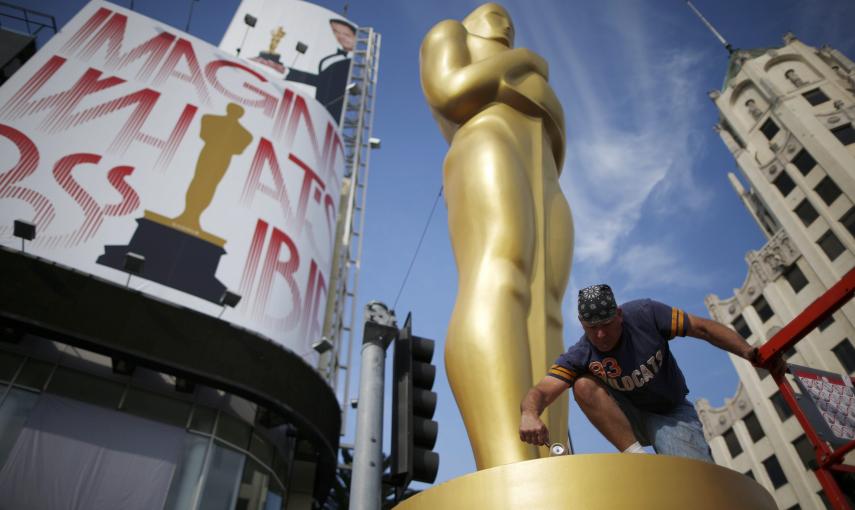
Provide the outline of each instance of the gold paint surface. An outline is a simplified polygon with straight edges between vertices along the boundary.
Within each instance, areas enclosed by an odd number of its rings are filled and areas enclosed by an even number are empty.
[[[458,293],[446,340],[445,357],[446,370],[470,440],[478,469],[548,456],[548,448],[528,445],[519,440],[519,403],[527,390],[543,377],[555,358],[563,351],[561,304],[569,276],[573,242],[573,225],[569,206],[557,181],[564,158],[565,131],[563,110],[548,82],[548,66],[541,57],[524,48],[513,48],[514,28],[506,9],[490,2],[475,9],[461,22],[446,19],[431,29],[422,43],[420,58],[422,90],[450,147],[444,163],[443,181],[449,218],[449,231],[458,271]],[[566,393],[543,414],[552,436],[549,440],[566,444],[568,406]]]
[[[595,454],[552,457],[517,463],[480,471],[454,479],[424,491],[400,503],[396,510],[444,510],[481,508],[500,509],[553,510],[563,508],[577,510],[622,510],[627,509],[654,510],[776,510],[777,506],[769,493],[754,480],[724,467],[685,458],[657,455],[633,454]]]

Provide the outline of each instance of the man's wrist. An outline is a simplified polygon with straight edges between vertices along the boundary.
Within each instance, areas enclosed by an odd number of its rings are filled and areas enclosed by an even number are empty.
[[[534,410],[528,409],[524,409],[521,414],[525,417],[535,418],[539,418],[539,413],[538,413]]]
[[[758,361],[759,354],[759,350],[757,347],[749,346],[745,352],[743,356],[744,358],[754,365],[756,365]]]

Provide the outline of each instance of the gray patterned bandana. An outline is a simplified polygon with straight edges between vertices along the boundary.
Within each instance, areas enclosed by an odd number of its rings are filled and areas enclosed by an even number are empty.
[[[579,319],[586,322],[594,324],[611,319],[616,315],[617,306],[613,292],[609,285],[603,284],[597,284],[579,290],[578,301],[578,309]]]

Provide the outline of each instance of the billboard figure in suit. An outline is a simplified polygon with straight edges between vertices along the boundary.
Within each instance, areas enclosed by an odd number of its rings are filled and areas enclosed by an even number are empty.
[[[356,34],[356,27],[341,19],[331,19],[329,23],[333,33],[341,48],[334,53],[323,58],[319,61],[317,74],[299,70],[291,69],[285,79],[289,81],[302,83],[316,87],[315,97],[328,110],[338,124],[340,120],[351,60],[350,53],[355,48]]]

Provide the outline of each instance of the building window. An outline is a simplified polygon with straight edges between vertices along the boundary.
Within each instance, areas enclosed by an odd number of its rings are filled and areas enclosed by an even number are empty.
[[[801,149],[793,159],[792,162],[794,166],[796,166],[802,175],[808,175],[812,169],[816,166],[816,162],[807,150]]]
[[[783,357],[785,360],[789,360],[797,354],[797,349],[796,351],[795,345],[794,345],[790,347],[784,352]]]
[[[736,458],[740,454],[743,452],[741,445],[732,427],[723,434],[724,439],[729,451],[732,458]]]
[[[833,315],[828,315],[827,317],[820,322],[817,326],[819,330],[819,331],[823,331],[833,324],[835,321]]]
[[[845,251],[845,247],[836,235],[829,229],[817,242],[829,259],[833,261],[841,254]]]
[[[773,453],[772,455],[762,462],[772,483],[774,488],[779,488],[787,483],[787,479],[777,458]]]
[[[0,409],[0,467],[5,463],[27,421],[33,408],[38,400],[39,394],[34,392],[12,387],[4,391],[8,391]]]
[[[799,438],[793,441],[792,443],[805,468],[809,470],[815,470],[818,466],[814,449],[812,445],[804,433]]]
[[[797,293],[801,290],[808,284],[808,280],[798,266],[794,263],[784,271],[783,275],[788,282],[795,293]]]
[[[852,206],[840,219],[840,221],[853,237],[855,237],[855,206]]]
[[[754,367],[759,379],[762,381],[764,378],[770,374],[768,370],[758,367]]]
[[[830,509],[834,508],[833,507],[830,501],[827,497],[824,492],[824,490],[820,490],[817,494],[821,500],[825,508]]]
[[[765,437],[765,433],[761,425],[754,412],[753,411],[747,415],[743,418],[743,422],[744,422],[751,438],[755,443],[764,437]]]
[[[845,370],[851,374],[855,369],[855,349],[849,339],[845,339],[836,346],[831,349]]]
[[[795,504],[787,509],[788,510],[801,510],[801,508],[799,504]]]
[[[794,209],[794,211],[802,222],[806,227],[810,226],[819,216],[817,211],[810,203],[806,198]]]
[[[752,304],[756,312],[760,318],[762,322],[766,322],[775,314],[771,308],[762,293]]]
[[[830,206],[841,194],[841,190],[836,184],[831,177],[827,176],[820,181],[814,189],[826,204]]]
[[[0,381],[7,382],[11,382],[18,370],[24,359],[23,356],[2,351],[0,351]]]
[[[742,337],[747,339],[752,335],[752,331],[741,314],[733,320],[732,324],[734,328]]]
[[[779,417],[782,422],[786,420],[794,414],[791,409],[786,402],[780,391],[775,391],[777,392],[770,397],[770,400],[777,413]]]
[[[752,470],[749,469],[748,471],[743,474],[753,480],[756,480]]]
[[[834,128],[831,131],[838,140],[844,145],[849,145],[855,143],[855,131],[851,123],[845,125]]]
[[[795,188],[795,184],[791,177],[787,173],[786,171],[782,171],[780,175],[772,182],[775,186],[781,193],[785,197]]]
[[[817,88],[803,93],[804,98],[813,106],[816,106],[823,103],[829,101],[829,98],[821,89]]]
[[[761,126],[760,130],[768,140],[772,140],[775,135],[781,130],[774,121],[770,118]]]

